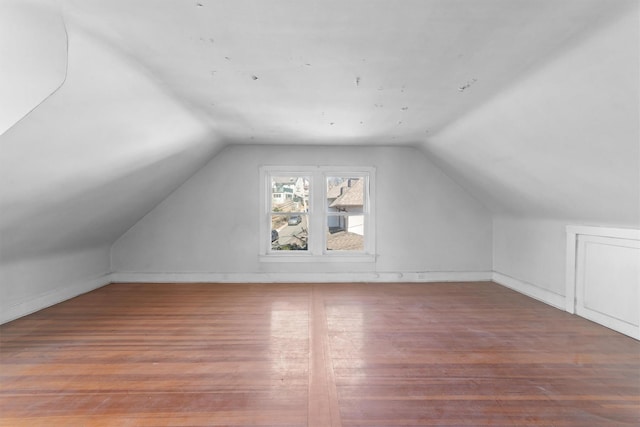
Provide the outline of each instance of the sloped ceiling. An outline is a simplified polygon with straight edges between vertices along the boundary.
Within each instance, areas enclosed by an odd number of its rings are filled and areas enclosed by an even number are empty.
[[[556,50],[563,50],[572,38],[583,34],[614,10],[610,1],[596,0],[402,0],[288,0],[266,1],[244,0],[71,0],[66,3],[66,13],[140,64],[171,92],[205,116],[218,135],[228,142],[330,144],[411,144],[424,140],[472,107],[478,105]]]
[[[575,41],[572,49],[547,61],[509,87],[498,93],[479,108],[464,115],[437,134],[421,143],[432,158],[495,212],[534,218],[554,219],[606,226],[604,225],[640,227],[640,29],[637,2],[635,7],[605,25]]]
[[[205,163],[220,145],[208,126],[157,83],[137,65],[100,39],[87,34],[83,29],[67,21],[69,51],[68,71],[64,84],[44,100],[32,106],[33,110],[4,133],[0,138],[1,203],[0,246],[3,261],[34,256],[53,251],[73,251],[110,243]],[[14,84],[24,88],[30,84],[29,79],[17,73]],[[43,28],[33,25],[31,32],[39,33]],[[25,60],[22,65],[27,71],[31,63]],[[44,43],[49,43],[43,34],[39,39]]]
[[[528,78],[547,63],[572,51],[581,41],[629,11],[636,1],[584,0],[356,0],[298,0],[276,1],[221,0],[30,0],[0,3],[1,16],[18,16],[22,25],[3,28],[0,52],[11,68],[0,67],[0,105],[4,126],[0,140],[2,257],[30,256],[45,251],[109,244],[227,144],[394,144],[422,146],[464,183],[474,180],[458,168],[465,165],[464,154],[440,148],[463,137],[475,140],[474,131],[455,130],[473,113]],[[470,187],[493,208],[518,211],[530,206],[518,204],[519,190],[492,193],[488,177],[485,184]],[[508,145],[509,133],[503,131],[489,151]],[[491,129],[484,128],[478,141],[491,141]],[[477,168],[480,176],[488,176],[491,162]],[[504,108],[516,115],[517,99]],[[537,191],[534,187],[521,186],[523,192]],[[494,204],[495,196],[507,199]]]
[[[0,56],[1,60],[0,85],[0,135],[3,133],[54,92],[63,84],[66,77],[67,59],[67,34],[59,8],[54,4],[23,2],[19,0],[7,0],[2,5],[0,16]]]

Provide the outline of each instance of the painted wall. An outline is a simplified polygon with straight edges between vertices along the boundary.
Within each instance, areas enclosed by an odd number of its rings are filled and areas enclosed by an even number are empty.
[[[493,98],[434,135],[422,147],[430,157],[410,148],[294,147],[277,146],[228,148],[167,199],[164,198],[211,158],[222,145],[224,114],[209,115],[237,95],[237,87],[248,87],[245,101],[254,104],[261,84],[283,76],[272,68],[257,81],[231,67],[213,77],[211,63],[190,67],[177,87],[143,66],[137,53],[158,57],[145,41],[158,34],[132,26],[143,37],[135,50],[118,47],[117,40],[126,40],[111,28],[111,23],[123,21],[118,13],[102,25],[110,36],[99,37],[84,18],[104,16],[93,11],[69,13],[63,22],[50,6],[28,15],[45,26],[22,28],[10,16],[11,34],[22,31],[26,37],[13,37],[9,47],[18,60],[29,61],[28,51],[43,63],[12,63],[12,77],[33,78],[34,97],[17,98],[23,90],[2,99],[14,115],[1,139],[0,228],[0,292],[4,307],[32,307],[30,301],[53,301],[49,296],[66,294],[66,286],[83,291],[105,272],[104,248],[122,235],[111,251],[113,269],[123,278],[167,277],[212,279],[277,280],[304,277],[308,272],[320,279],[389,280],[434,278],[432,273],[496,271],[551,295],[561,296],[564,224],[640,226],[640,193],[638,8],[636,3],[616,20],[597,23],[586,34],[566,33],[571,39],[555,56],[540,60],[509,87],[499,92],[486,81],[503,82],[494,62],[487,62],[474,45],[465,45],[455,58],[479,56],[488,66],[464,92],[447,83],[446,96],[427,97],[430,109],[443,110],[439,104],[454,91],[459,104],[478,105],[466,99],[474,93],[497,93]],[[260,263],[257,257],[257,166],[266,163],[372,165],[378,167],[378,258],[375,264],[296,264]],[[299,125],[286,113],[286,125],[274,126],[268,118],[263,141],[299,140]],[[238,123],[238,142],[257,132],[246,123],[247,111],[230,108],[227,113]],[[363,89],[380,92],[367,76],[359,86],[351,76],[342,83],[359,95]],[[395,115],[416,114],[420,135],[425,135],[423,108],[396,109]],[[441,171],[441,168],[498,214],[493,222],[487,210]],[[219,66],[232,64],[217,45],[208,44]],[[322,127],[332,129],[323,140],[338,144],[336,128],[322,118]],[[195,43],[190,50],[200,65],[202,41],[185,32]],[[204,95],[218,97],[221,86],[227,91],[216,108]],[[426,81],[419,67],[403,67],[415,74],[415,83]],[[153,42],[162,47],[176,35],[163,29],[164,37]],[[364,134],[357,143],[389,141],[383,135],[377,139]],[[167,54],[165,60],[182,68],[182,56]],[[208,107],[204,118],[189,100]],[[272,103],[264,102],[258,111],[275,112]],[[242,84],[219,85],[225,75]],[[516,43],[521,58],[529,58],[528,50]],[[124,232],[164,199],[161,204],[128,231]],[[398,123],[385,114],[379,123]],[[150,11],[145,5],[136,5],[142,15]],[[526,39],[538,40],[538,27]],[[306,75],[300,86],[313,88]],[[66,65],[64,85],[56,90]],[[27,71],[45,71],[45,75],[31,76]],[[44,272],[52,266],[59,266],[53,275]],[[34,105],[39,106],[13,126]],[[324,72],[317,66],[304,72]],[[208,87],[192,83],[207,80]]]
[[[42,308],[91,289],[109,269],[109,247],[117,238],[209,160],[221,146],[210,127],[150,77],[147,72],[121,52],[93,37],[72,20],[64,20],[69,33],[68,73],[63,85],[48,97],[59,81],[51,76],[67,66],[66,37],[61,17],[52,7],[34,7],[35,2],[27,2],[17,9],[19,18],[5,28],[1,25],[14,14],[0,17],[0,35],[14,28],[10,51],[4,56],[5,49],[0,41],[0,57],[9,61],[8,67],[0,66],[0,73],[15,90],[6,91],[0,83],[0,115],[5,112],[4,105],[12,106],[9,127],[0,137],[0,321]],[[33,67],[50,71],[41,73],[30,73]],[[26,19],[32,26],[22,27]],[[51,51],[42,57],[42,50]]]
[[[494,280],[551,304],[560,308],[564,307],[565,281],[566,222],[562,221],[499,215],[494,217],[493,228],[493,269],[496,273]]]
[[[2,66],[0,72],[0,135],[21,119],[60,87],[65,80],[67,69],[67,36],[64,23],[58,2],[52,2],[44,0],[3,0],[0,6],[0,55],[2,59]]]
[[[220,146],[210,129],[161,89],[141,70],[122,56],[81,31],[70,32],[69,75],[63,87],[0,137],[0,168],[3,178],[0,184],[0,241],[2,259],[20,259],[59,251],[70,251],[112,243],[134,223],[201,167]]]
[[[456,180],[485,202],[495,212],[493,244],[495,280],[553,304],[563,306],[565,274],[565,225],[584,225],[640,228],[640,83],[640,32],[638,22],[638,3],[632,9],[587,37],[576,39],[573,48],[536,69],[518,83],[429,140],[424,147],[433,159]]]
[[[0,268],[0,323],[4,323],[102,286],[108,283],[109,263],[109,245],[72,252],[62,252],[30,258],[1,262]]]
[[[419,150],[411,148],[302,147],[286,146],[233,146],[225,149],[193,177],[121,237],[112,247],[112,266],[116,280],[243,280],[256,281],[299,280],[369,280],[400,279],[418,280],[433,277],[429,273],[466,272],[491,272],[491,215],[485,208],[432,164]],[[267,263],[259,261],[259,166],[264,165],[297,165],[301,164],[376,166],[376,241],[378,258],[375,263]]]
[[[532,71],[515,85],[428,140],[422,147],[453,177],[485,202],[495,212],[525,217],[576,220],[585,222],[623,224],[638,223],[640,216],[640,93],[640,31],[637,1],[635,10],[587,37],[576,40],[574,48]]]

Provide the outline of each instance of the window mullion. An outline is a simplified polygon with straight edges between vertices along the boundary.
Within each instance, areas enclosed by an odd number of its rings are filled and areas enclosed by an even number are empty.
[[[322,248],[323,242],[324,226],[323,228],[325,203],[323,199],[323,174],[319,171],[315,171],[312,176],[312,180],[311,193],[312,203],[310,211],[310,223],[311,225],[309,235],[309,246],[312,254],[319,255],[323,253]]]

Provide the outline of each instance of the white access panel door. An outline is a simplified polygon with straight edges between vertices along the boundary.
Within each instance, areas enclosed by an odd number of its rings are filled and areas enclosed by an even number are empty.
[[[587,235],[578,235],[576,261],[576,314],[640,340],[640,241],[637,240]]]

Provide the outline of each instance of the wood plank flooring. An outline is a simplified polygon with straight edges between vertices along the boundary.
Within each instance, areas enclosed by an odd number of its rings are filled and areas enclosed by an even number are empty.
[[[563,312],[492,283],[377,284],[113,284],[0,327],[0,426],[485,426],[640,426],[640,342],[580,318]]]

